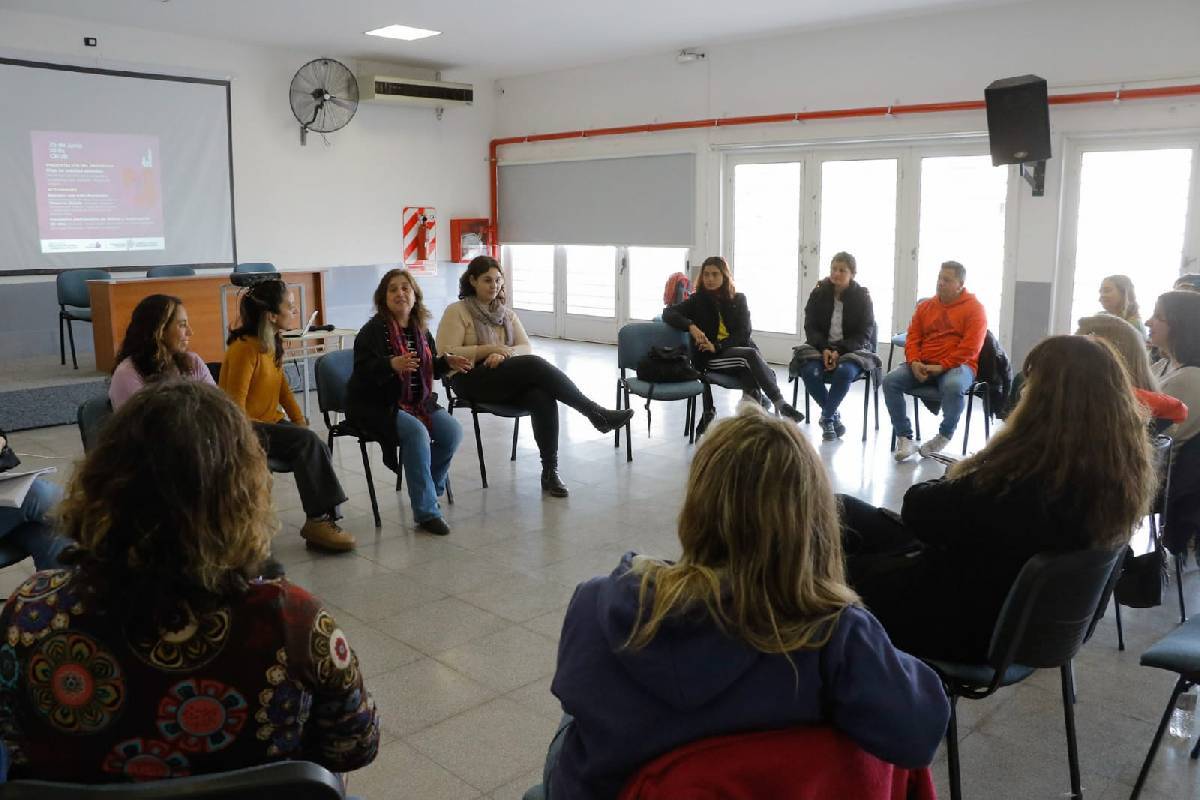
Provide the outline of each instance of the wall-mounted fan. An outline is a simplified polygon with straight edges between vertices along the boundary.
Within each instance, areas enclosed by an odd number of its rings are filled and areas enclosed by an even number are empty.
[[[339,130],[351,121],[356,112],[359,100],[359,88],[354,74],[343,64],[333,59],[321,58],[306,63],[295,74],[290,85],[290,103],[294,116],[300,124],[301,144],[306,144],[306,134],[310,130],[323,134]]]

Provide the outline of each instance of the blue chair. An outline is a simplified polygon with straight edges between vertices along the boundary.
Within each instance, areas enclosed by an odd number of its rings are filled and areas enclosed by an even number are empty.
[[[1079,650],[1090,637],[1103,613],[1117,578],[1125,550],[1086,550],[1063,553],[1041,553],[1026,562],[1009,592],[993,630],[986,663],[970,664],[924,659],[939,675],[950,699],[951,714],[947,732],[947,762],[952,800],[962,800],[957,728],[957,699],[984,699],[1001,688],[1019,683],[1041,668],[1059,668],[1073,800],[1082,800],[1073,707],[1076,701],[1072,661]]]
[[[1193,686],[1200,685],[1200,618],[1193,618],[1173,631],[1154,645],[1142,655],[1140,663],[1144,666],[1166,670],[1179,675],[1132,792],[1129,800],[1137,800],[1147,777],[1165,730],[1171,718],[1179,697]],[[1192,760],[1200,759],[1200,740],[1189,753]]]
[[[618,333],[618,366],[620,373],[616,386],[617,409],[630,408],[630,394],[644,398],[647,417],[647,433],[649,437],[651,422],[650,400],[668,401],[687,400],[684,434],[689,436],[689,443],[695,442],[696,397],[704,393],[704,384],[699,380],[664,383],[655,383],[627,376],[626,370],[636,370],[638,364],[655,346],[672,347],[687,346],[687,334],[658,321],[629,323],[621,327]],[[632,461],[631,420],[625,426],[627,462]],[[620,429],[614,432],[614,448],[620,448]]]
[[[234,270],[235,273],[273,273],[278,272],[277,268],[270,262],[246,262],[235,265]]]
[[[863,430],[862,441],[866,442],[868,433],[869,401],[873,392],[874,398],[875,424],[875,430],[879,431],[879,388],[882,378],[879,372],[879,368],[863,372],[854,382],[864,381]],[[792,406],[797,407],[798,392],[801,381],[798,374],[792,374],[789,365],[789,379],[793,387],[793,397]],[[871,353],[877,352],[877,345],[876,341],[878,330],[877,325],[873,325],[869,334]],[[810,402],[810,396],[806,387],[805,392],[805,425],[811,421]],[[894,342],[897,337],[892,337]],[[828,384],[830,380],[824,380]]]
[[[907,340],[907,331],[895,334],[890,340],[889,355],[887,366],[887,371],[891,371],[892,367],[894,352],[898,346],[903,353]]]
[[[347,387],[353,371],[353,350],[346,349],[327,353],[318,358],[314,367],[319,407],[328,431],[327,444],[332,452],[335,437],[350,436],[358,441],[361,454],[376,527],[382,527],[367,449],[367,444],[374,442],[384,448],[383,444],[345,417],[347,410]],[[396,492],[402,489],[403,469],[397,453],[394,459],[396,466]],[[453,494],[447,478],[447,502],[453,504]],[[339,422],[334,422],[330,416],[334,414],[340,414],[344,418]]]
[[[146,278],[180,277],[193,276],[197,273],[193,267],[186,265],[162,265],[148,268]]]
[[[65,350],[63,328],[65,322],[67,335],[70,341],[73,366],[78,369],[75,345],[71,321],[92,322],[92,315],[90,295],[87,284],[88,280],[112,280],[111,274],[103,270],[95,269],[78,269],[59,272],[56,278],[57,301],[60,307],[59,318],[60,362],[65,366]]]
[[[992,416],[990,397],[990,384],[986,381],[975,381],[967,391],[967,406],[965,410],[965,426],[961,454],[966,455],[968,445],[974,398],[978,396],[982,401],[984,413],[985,440],[990,438],[990,423]],[[941,396],[937,386],[923,385],[916,388],[907,393],[913,398],[913,421],[916,441],[922,440],[920,426],[919,401],[940,404]],[[896,435],[893,429],[890,448],[894,453],[896,445]]]
[[[85,453],[89,451],[97,441],[103,426],[113,414],[113,408],[107,394],[90,398],[77,408],[77,424]]]
[[[290,800],[345,800],[341,779],[317,764],[304,761],[279,761],[230,771],[178,778],[131,783],[83,784],[35,780],[19,780],[3,784],[3,797],[7,800],[261,800],[284,797]]]
[[[515,461],[519,431],[520,419],[530,415],[530,410],[517,406],[475,401],[460,395],[455,395],[447,380],[443,380],[443,386],[447,396],[447,408],[451,415],[456,408],[466,408],[471,411],[475,437],[482,487],[487,489],[488,485],[479,421],[478,417],[481,412],[495,416],[514,420],[510,461]]]

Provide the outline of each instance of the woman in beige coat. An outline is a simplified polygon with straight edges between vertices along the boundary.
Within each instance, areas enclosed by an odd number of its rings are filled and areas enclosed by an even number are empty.
[[[529,410],[534,434],[542,462],[541,486],[544,491],[555,497],[565,497],[569,492],[557,473],[558,431],[558,401],[580,412],[602,433],[607,433],[625,424],[632,417],[632,410],[608,410],[586,397],[562,371],[542,358],[533,354],[528,337],[518,317],[506,306],[503,271],[495,258],[480,256],[472,260],[460,279],[459,301],[446,308],[438,328],[435,345],[440,353],[464,356],[472,360],[473,368],[452,373],[448,379],[454,391],[467,400],[512,405]]]

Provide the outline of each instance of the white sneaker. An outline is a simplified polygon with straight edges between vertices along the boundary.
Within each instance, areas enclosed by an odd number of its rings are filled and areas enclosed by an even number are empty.
[[[909,458],[917,452],[917,448],[913,440],[909,437],[897,437],[896,449],[893,455],[896,462],[901,462]]]
[[[950,439],[940,434],[938,434],[930,440],[919,447],[918,450],[922,457],[928,457],[933,454],[941,452],[949,444]]]

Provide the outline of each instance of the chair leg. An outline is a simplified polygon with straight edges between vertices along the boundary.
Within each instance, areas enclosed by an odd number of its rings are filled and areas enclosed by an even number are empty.
[[[455,501],[450,479],[447,475],[446,484],[446,493],[447,501],[449,505],[454,505]]]
[[[1072,664],[1069,662],[1060,668],[1065,723],[1071,786],[1071,800],[1082,800],[1082,793],[1074,713],[1073,707],[1075,702],[1075,697]]]
[[[617,410],[622,410],[622,401],[621,382],[618,378],[616,385],[616,400],[614,408]],[[620,429],[616,429],[614,432],[614,447],[615,449],[619,448],[620,442]]]
[[[913,418],[915,437],[918,442],[922,440],[920,429],[919,403],[917,398],[914,395],[913,400]]]
[[[959,754],[956,707],[958,696],[952,693],[949,695],[950,707],[950,716],[946,735],[947,751],[947,762],[948,778],[950,786],[951,800],[962,800],[961,777]]]
[[[874,410],[875,424],[874,426],[876,431],[880,430],[879,417],[879,386],[877,382],[873,388],[874,402]]]
[[[790,379],[793,389],[793,393],[792,406],[795,407],[798,399],[799,381],[799,376],[794,378]],[[808,415],[807,410],[808,401],[807,390],[806,392],[806,419]]]
[[[517,444],[519,431],[520,417],[515,417],[514,422],[511,454],[510,457],[510,461],[515,461],[516,459]]]
[[[480,429],[478,421],[478,414],[473,406],[471,409],[477,448],[477,453],[482,485],[484,489],[488,487]]]
[[[985,416],[984,418],[985,434],[985,444],[990,438],[990,422],[992,414],[990,395],[990,387],[986,387],[982,399]]]
[[[1181,676],[1175,686],[1160,722],[1130,797],[1130,800],[1137,800],[1147,777],[1163,735],[1167,727],[1180,695],[1190,687],[1191,683]]]
[[[1187,617],[1183,586],[1183,555],[1175,555],[1175,564],[1176,580],[1179,603],[1180,615],[1180,620],[1181,624],[1187,622]]]
[[[871,389],[871,383],[870,372],[865,373],[863,419],[862,427],[863,431],[862,436],[862,441],[866,442],[867,438]]]
[[[966,417],[963,441],[962,446],[962,455],[965,456],[967,452],[973,407],[974,394],[969,392],[966,413]]]
[[[892,364],[894,355],[895,345],[890,343],[889,348],[889,355],[887,367],[887,371],[890,372],[892,368]]]
[[[651,400],[647,397],[644,408],[646,413],[647,431],[647,438],[650,438],[651,432],[652,413],[651,406]]]
[[[690,406],[688,410],[688,428],[689,444],[695,444],[696,419],[697,407],[697,398],[694,396],[689,399]]]
[[[64,322],[64,316],[60,310],[59,319],[59,329],[60,351],[60,364],[65,366],[65,336],[63,328]]]
[[[74,369],[78,370],[78,366],[76,352],[76,348],[73,337],[73,329],[70,317],[66,321],[67,332],[70,344],[73,365]]]
[[[1113,599],[1118,640],[1118,650],[1123,652],[1125,649],[1125,645],[1123,635],[1123,627],[1120,609],[1120,604],[1114,596]]]
[[[631,437],[632,418],[624,425],[626,442],[627,458],[627,463],[632,462]],[[630,408],[630,398],[627,386],[624,391],[624,404],[626,409]]]
[[[360,439],[359,444],[368,486],[368,489],[376,528],[381,528],[381,518],[379,513],[376,494],[368,455],[366,442]]]

